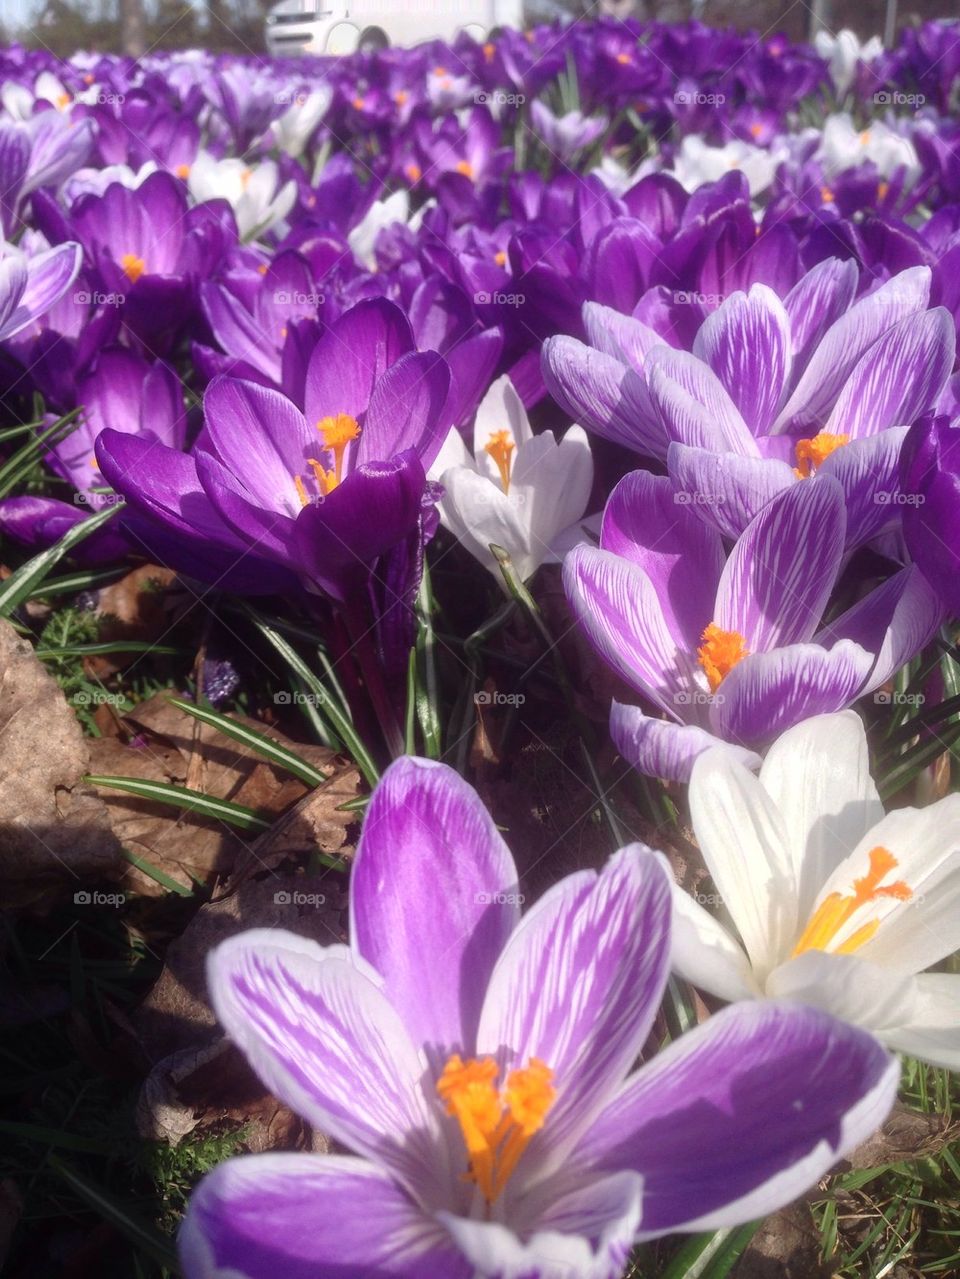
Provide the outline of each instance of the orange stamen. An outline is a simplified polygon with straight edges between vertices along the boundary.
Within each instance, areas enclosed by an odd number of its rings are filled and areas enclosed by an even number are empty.
[[[820,194],[822,203],[833,203],[836,198],[828,186],[822,186],[820,189]]]
[[[697,652],[698,659],[709,681],[711,692],[715,692],[730,670],[748,654],[744,637],[736,632],[723,630],[714,623],[710,623],[705,629],[701,637],[702,643]]]
[[[893,898],[900,901],[911,900],[913,892],[903,879],[884,886],[880,882],[900,863],[887,849],[877,846],[869,852],[869,869],[866,875],[853,881],[852,895],[845,895],[835,892],[828,895],[813,914],[792,953],[792,958],[810,950],[826,951],[841,930],[859,909],[882,898]],[[863,925],[830,953],[839,954],[853,953],[876,933],[880,923],[878,918]]]
[[[506,266],[508,260],[507,253],[501,249],[495,255],[495,264],[502,268]]]
[[[483,450],[493,459],[499,469],[503,490],[505,494],[509,493],[511,467],[511,457],[516,446],[508,430],[493,432]]]
[[[471,180],[474,178],[474,170],[472,164],[466,160],[462,160],[456,164],[456,171]]]
[[[798,465],[794,470],[799,479],[809,478],[835,450],[849,443],[851,437],[847,434],[832,434],[821,431],[816,437],[798,440],[795,447],[795,453]]]
[[[131,283],[136,283],[146,270],[146,264],[144,259],[132,253],[126,253],[121,258],[120,265]]]
[[[492,1057],[464,1060],[454,1053],[446,1063],[436,1087],[449,1115],[457,1118],[469,1159],[467,1178],[478,1186],[488,1204],[492,1204],[502,1193],[532,1137],[540,1130],[556,1097],[552,1070],[538,1059],[530,1058],[527,1067],[511,1071],[501,1094],[494,1085],[499,1069]]]
[[[360,435],[361,429],[356,419],[346,413],[325,417],[316,424],[322,437],[324,447],[334,454],[334,469],[329,473],[320,468],[326,478],[332,475],[332,481],[328,478],[324,481],[327,485],[324,491],[329,492],[341,482],[344,455],[348,445]]]
[[[191,166],[185,163],[182,163],[176,166],[175,171],[176,176],[183,180],[187,180],[190,174]]]

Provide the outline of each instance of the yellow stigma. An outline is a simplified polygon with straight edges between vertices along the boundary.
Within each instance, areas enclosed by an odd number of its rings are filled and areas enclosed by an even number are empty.
[[[146,264],[144,259],[132,253],[126,253],[121,258],[120,265],[131,283],[136,283],[146,270]]]
[[[698,659],[707,676],[711,691],[714,693],[730,670],[748,654],[744,637],[735,631],[724,631],[715,624],[711,622],[705,629],[701,637],[702,643],[697,652]]]
[[[833,203],[835,199],[833,192],[826,186],[822,186],[820,189],[820,194],[822,203]]]
[[[502,268],[506,266],[508,260],[507,253],[501,249],[495,255],[495,264]]]
[[[422,176],[422,171],[420,166],[415,163],[411,163],[406,166],[406,173],[409,180],[413,183],[418,182]]]
[[[409,97],[408,91],[401,90],[395,93],[394,98],[396,105],[401,106],[405,105]]]
[[[493,459],[499,469],[503,490],[505,494],[509,493],[511,467],[511,457],[515,449],[515,445],[509,431],[503,430],[492,433],[483,450]]]
[[[324,417],[317,424],[317,428],[321,435],[324,447],[334,455],[334,466],[329,473],[317,463],[308,459],[319,479],[321,471],[324,478],[322,491],[329,492],[341,482],[344,453],[349,443],[358,438],[361,432],[361,428],[355,418],[345,413],[339,413],[333,416]]]
[[[898,861],[887,849],[877,846],[869,852],[869,869],[866,875],[853,881],[853,891],[849,896],[834,892],[828,895],[813,914],[792,953],[792,958],[810,950],[826,951],[839,932],[860,908],[882,898],[893,898],[900,901],[910,900],[914,893],[902,879],[881,887],[881,881],[898,866]],[[880,921],[874,918],[855,931],[830,953],[839,954],[853,953],[873,936],[879,927]]]
[[[72,103],[72,95],[68,92],[62,92],[56,99],[56,105],[59,110],[63,111]]]
[[[798,465],[794,470],[799,479],[809,478],[835,450],[849,443],[851,437],[847,434],[833,434],[822,432],[813,438],[798,440],[795,447],[795,454]]]
[[[496,50],[495,45],[489,42],[483,45],[483,51],[485,59],[489,62],[493,60]]]
[[[889,184],[885,181],[880,181],[877,186],[876,199],[881,200],[885,199],[889,191]]]
[[[631,57],[629,53],[622,51],[616,55],[616,61],[622,65],[629,65],[631,62]]]
[[[458,1054],[453,1054],[447,1061],[436,1088],[449,1114],[457,1119],[469,1159],[467,1178],[478,1186],[489,1205],[502,1193],[532,1137],[540,1130],[556,1097],[552,1070],[537,1058],[531,1058],[526,1068],[512,1070],[501,1094],[494,1085],[499,1069],[493,1058],[468,1059],[465,1063]]]
[[[472,164],[466,160],[462,160],[456,164],[456,171],[472,181],[474,177],[474,170]]]
[[[756,139],[760,137],[763,131],[763,126],[759,122],[755,122],[749,126],[749,131],[752,137]]]
[[[859,139],[861,145],[866,146],[869,144],[871,138],[871,134],[869,129],[860,132]]]
[[[361,111],[365,109],[365,100],[363,96],[358,95],[353,99],[352,104],[356,110]]]
[[[177,165],[174,171],[177,177],[183,180],[187,180],[189,177],[191,169],[190,164],[182,163]]]
[[[302,479],[298,474],[293,477],[301,507],[306,507],[309,503],[309,499]]]

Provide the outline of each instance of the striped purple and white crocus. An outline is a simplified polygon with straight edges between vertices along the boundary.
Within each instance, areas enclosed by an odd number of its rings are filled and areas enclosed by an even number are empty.
[[[220,1021],[273,1093],[354,1155],[274,1153],[228,1160],[207,1176],[194,1193],[179,1242],[187,1279],[371,1279],[468,1279],[475,1275],[517,1279],[616,1279],[634,1242],[672,1231],[717,1229],[764,1215],[796,1197],[882,1121],[895,1098],[898,1065],[871,1036],[813,1009],[762,1002],[727,1008],[635,1070],[663,994],[670,954],[671,884],[662,858],[638,843],[617,851],[600,873],[579,871],[552,887],[521,920],[516,868],[508,848],[475,793],[449,767],[405,757],[390,767],[372,796],[352,875],[350,945],[323,946],[282,930],[257,929],[224,942],[209,957],[209,993]]]

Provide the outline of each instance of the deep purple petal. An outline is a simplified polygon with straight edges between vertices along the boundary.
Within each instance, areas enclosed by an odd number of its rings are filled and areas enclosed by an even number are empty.
[[[400,309],[383,297],[360,302],[332,325],[318,343],[310,359],[306,380],[305,417],[312,428],[323,418],[343,413],[358,419],[367,410],[374,387],[390,366],[415,347],[408,322]]]
[[[414,449],[426,471],[437,455],[451,423],[446,421],[443,413],[450,387],[450,371],[445,361],[434,352],[407,354],[388,369],[374,387],[364,422],[357,453],[357,463],[385,461],[408,449]]]
[[[512,856],[476,792],[449,767],[421,759],[403,758],[389,766],[370,799],[352,871],[350,933],[354,949],[382,975],[387,996],[400,1013],[413,1039],[435,1060],[456,1051],[472,1056],[481,1007],[491,972],[519,917],[517,874]]]
[[[679,1039],[641,1069],[590,1130],[576,1156],[586,1164],[602,1169],[634,1168],[644,1179],[644,1194],[639,1239],[681,1230],[714,1230],[765,1216],[790,1202],[824,1175],[840,1158],[873,1133],[888,1114],[896,1095],[900,1067],[872,1036],[813,1009],[758,1001],[725,1009]]]
[[[307,457],[321,449],[321,442],[315,432],[309,430],[303,416],[287,397],[276,391],[248,381],[220,376],[209,385],[204,397],[204,417],[207,436],[221,462],[240,479],[244,487],[269,509],[278,509],[278,493],[289,492],[292,502],[296,501],[293,477],[308,471]]]

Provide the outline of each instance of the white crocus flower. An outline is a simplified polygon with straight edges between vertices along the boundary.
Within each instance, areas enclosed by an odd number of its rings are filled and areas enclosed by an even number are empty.
[[[295,158],[301,155],[309,139],[327,111],[332,98],[332,90],[326,86],[322,89],[297,94],[286,111],[270,125],[270,129],[273,142],[280,150]]]
[[[399,190],[384,199],[375,201],[361,220],[348,234],[347,241],[358,265],[372,271],[377,269],[375,246],[381,230],[396,223],[408,223],[410,216],[410,204],[408,191]]]
[[[873,162],[882,178],[888,178],[901,167],[905,167],[910,176],[916,176],[921,170],[916,151],[911,141],[878,120],[871,121],[867,128],[858,131],[848,113],[838,113],[828,117],[823,128],[817,156],[830,176],[867,162]]]
[[[471,554],[500,579],[499,567],[489,548],[492,543],[508,550],[519,578],[526,581],[550,554],[551,542],[584,514],[592,485],[593,463],[587,436],[579,425],[569,428],[559,445],[550,431],[534,436],[521,400],[507,375],[494,382],[476,413],[472,455],[455,429],[451,431],[429,475],[439,480],[445,491],[438,508],[441,520]]]
[[[757,147],[740,140],[733,140],[721,146],[711,146],[697,135],[688,135],[683,140],[673,161],[673,174],[689,193],[705,183],[716,181],[732,170],[741,170],[747,179],[751,195],[756,196],[767,188],[773,180],[778,165],[783,157],[782,149],[768,149]]]
[[[296,198],[296,184],[291,180],[278,189],[278,167],[272,160],[263,160],[250,167],[240,158],[217,159],[208,153],[200,152],[190,168],[187,185],[193,198],[198,204],[220,198],[226,199],[233,209],[241,239],[250,240],[267,231],[288,214]]]
[[[818,31],[813,39],[817,52],[829,65],[830,75],[836,89],[838,98],[842,98],[850,88],[855,77],[858,62],[870,63],[884,51],[882,41],[876,35],[862,44],[854,32],[845,28],[836,35],[824,30]]]
[[[785,732],[771,747],[757,777],[725,752],[709,751],[695,763],[689,788],[693,827],[722,907],[720,920],[678,887],[675,891],[673,962],[676,971],[697,986],[727,1000],[767,997],[811,1004],[870,1031],[890,1047],[954,1070],[960,1068],[960,976],[923,971],[960,948],[960,795],[951,795],[924,809],[901,808],[885,815],[869,771],[866,735],[858,715],[851,711],[814,717]]]

